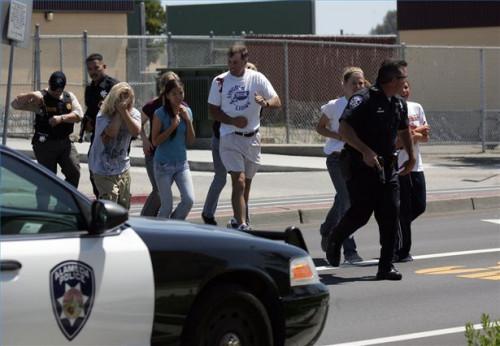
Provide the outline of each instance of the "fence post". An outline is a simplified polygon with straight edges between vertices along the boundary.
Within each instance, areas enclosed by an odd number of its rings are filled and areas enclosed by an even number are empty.
[[[400,46],[400,59],[402,60],[406,60],[406,43],[404,42],[402,42]]]
[[[141,31],[140,30],[141,37],[138,42],[139,54],[139,74],[138,78],[140,85],[139,92],[137,96],[136,94],[136,99],[141,100],[141,102],[145,102],[145,95],[144,84],[145,80],[144,75],[146,68],[147,64],[146,47],[146,20],[145,5],[144,1],[141,1],[140,6],[140,15],[141,27],[140,25]]]
[[[13,71],[14,57],[15,43],[10,39],[10,54],[9,59],[8,76],[8,80],[6,88],[5,110],[4,113],[3,126],[2,145],[6,146],[7,139],[8,125],[8,121],[10,110],[11,95],[12,83],[12,77]]]
[[[484,153],[486,150],[486,105],[485,82],[485,64],[484,49],[480,48],[479,52],[480,56],[480,87],[479,85],[480,93],[480,103],[481,125],[481,132],[482,152]]]
[[[59,57],[60,71],[63,71],[63,39],[61,38],[59,38]]]
[[[84,88],[87,86],[88,82],[88,77],[86,65],[86,59],[88,55],[88,34],[87,29],[83,31],[82,39],[82,43],[83,67],[83,84]]]
[[[288,49],[288,42],[285,42],[284,45],[284,111],[285,121],[286,139],[286,143],[289,144],[290,142],[290,130],[289,107],[289,72]]]
[[[173,56],[172,40],[172,34],[171,32],[167,32],[167,65],[166,63],[167,68],[173,67],[173,63],[171,61],[173,60]]]
[[[209,62],[210,64],[214,64],[215,62],[215,46],[213,38],[214,36],[214,31],[211,30],[209,33],[210,40],[209,43],[209,49],[210,55]]]
[[[40,67],[41,63],[40,58],[41,53],[40,50],[40,28],[39,24],[36,24],[35,28],[34,45],[34,71],[33,86],[33,90],[40,90],[41,88],[41,74]]]

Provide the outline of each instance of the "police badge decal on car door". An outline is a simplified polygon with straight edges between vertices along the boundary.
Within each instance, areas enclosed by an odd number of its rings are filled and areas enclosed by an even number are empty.
[[[60,263],[53,268],[50,273],[51,301],[55,318],[62,332],[69,341],[75,338],[84,326],[90,315],[93,304],[95,292],[95,282],[93,269],[88,265],[80,261],[75,261],[71,260]]]

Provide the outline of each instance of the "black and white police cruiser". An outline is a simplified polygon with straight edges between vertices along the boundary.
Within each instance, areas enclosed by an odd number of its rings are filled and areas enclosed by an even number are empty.
[[[329,290],[320,282],[312,260],[306,251],[298,247],[241,232],[202,225],[148,218],[129,218],[126,210],[109,201],[92,201],[49,171],[9,148],[0,145],[0,214],[1,220],[0,345],[200,345],[311,345],[319,338],[328,314]],[[300,240],[300,234],[291,230],[289,236]],[[265,236],[274,237],[270,232],[262,232]]]

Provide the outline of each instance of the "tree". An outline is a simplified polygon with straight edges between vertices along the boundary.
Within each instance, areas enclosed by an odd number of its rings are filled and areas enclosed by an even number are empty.
[[[383,20],[383,24],[378,24],[376,27],[371,29],[370,34],[374,35],[393,34],[397,34],[397,12],[396,10],[392,10],[387,12]]]
[[[160,0],[135,0],[137,5],[139,6],[141,2],[144,2],[145,12],[145,35],[162,35],[166,34],[166,15],[164,7],[162,5]],[[148,39],[145,41],[146,55],[146,63],[149,64],[157,61],[160,55],[164,50],[164,43],[162,40],[152,39]]]
[[[146,34],[151,35],[160,35],[165,33],[166,29],[166,17],[164,8],[159,0],[144,0],[145,5],[146,23]]]

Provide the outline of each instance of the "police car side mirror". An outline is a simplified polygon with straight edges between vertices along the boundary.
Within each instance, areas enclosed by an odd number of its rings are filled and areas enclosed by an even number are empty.
[[[128,211],[117,203],[107,200],[97,200],[92,203],[91,210],[92,218],[90,227],[89,232],[91,234],[99,234],[104,232],[107,230],[112,229],[122,224],[128,220]]]

